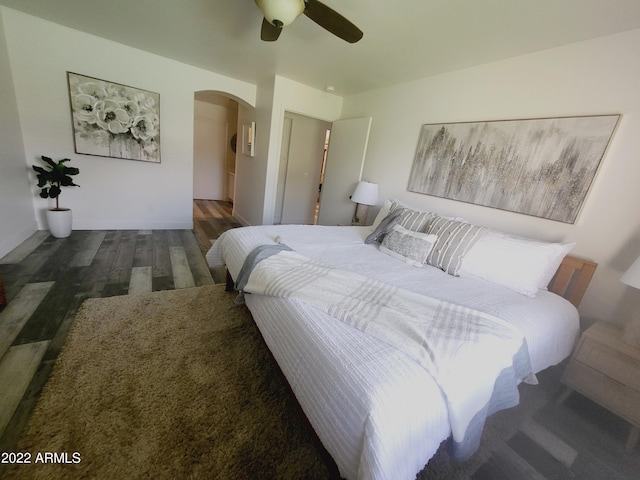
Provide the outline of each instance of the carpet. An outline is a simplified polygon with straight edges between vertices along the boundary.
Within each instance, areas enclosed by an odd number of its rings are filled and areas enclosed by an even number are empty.
[[[28,479],[201,479],[329,479],[329,470],[307,430],[246,308],[233,303],[234,295],[225,292],[222,285],[86,300],[80,308],[52,374],[39,400],[26,433],[19,442],[18,451],[31,453],[31,464],[16,465],[7,471],[5,478]],[[64,463],[35,463],[37,454],[49,452],[49,460]]]
[[[18,451],[31,453],[31,465],[13,465],[6,473],[5,479],[174,479],[330,479],[332,463],[312,437],[246,307],[233,304],[235,294],[225,292],[222,284],[202,287],[87,300],[82,304],[52,374],[41,395],[29,425],[18,446]],[[467,478],[490,457],[495,447],[516,432],[525,412],[539,408],[534,396],[532,405],[524,404],[491,417],[479,452],[466,463],[451,462],[443,446],[416,478],[420,480],[453,480]],[[50,463],[35,463],[38,454],[48,453]]]

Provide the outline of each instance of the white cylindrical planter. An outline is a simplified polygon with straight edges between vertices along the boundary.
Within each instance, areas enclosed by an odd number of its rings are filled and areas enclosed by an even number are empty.
[[[57,238],[66,238],[71,235],[72,227],[72,213],[71,209],[64,209],[48,209],[46,212],[46,216],[49,229],[51,235]]]

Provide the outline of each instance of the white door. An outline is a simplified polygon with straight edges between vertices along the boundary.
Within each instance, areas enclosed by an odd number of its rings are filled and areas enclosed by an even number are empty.
[[[281,143],[281,148],[276,195],[276,205],[274,215],[274,224],[282,224],[282,215],[284,204],[284,197],[286,185],[286,177],[288,164],[290,140],[292,124],[292,119],[285,114],[283,125],[283,131]]]
[[[291,119],[290,135],[283,190],[282,211],[280,223],[285,224],[313,224],[318,201],[321,170],[324,157],[324,146],[327,130],[331,129],[331,123],[287,112],[284,117]],[[283,165],[283,158],[279,163]],[[278,207],[276,202],[276,216]]]
[[[194,199],[224,200],[225,164],[227,129],[227,123],[200,117],[196,117],[194,123]]]
[[[360,118],[334,121],[332,126],[327,158],[318,219],[318,225],[350,225],[357,205],[349,199],[361,177],[368,142],[371,123],[371,117]]]

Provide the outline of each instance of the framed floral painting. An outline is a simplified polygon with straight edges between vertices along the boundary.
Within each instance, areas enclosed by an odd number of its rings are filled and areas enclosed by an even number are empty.
[[[68,72],[68,80],[75,148],[75,153],[160,163],[160,127],[159,94],[127,86],[74,73]]]

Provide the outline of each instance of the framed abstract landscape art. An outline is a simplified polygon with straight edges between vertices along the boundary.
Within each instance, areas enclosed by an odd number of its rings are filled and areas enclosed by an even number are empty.
[[[436,124],[422,125],[408,185],[409,191],[441,197],[525,214],[567,223],[574,224],[620,116],[616,115]]]
[[[75,153],[160,163],[160,94],[70,72],[67,73],[73,126]]]

